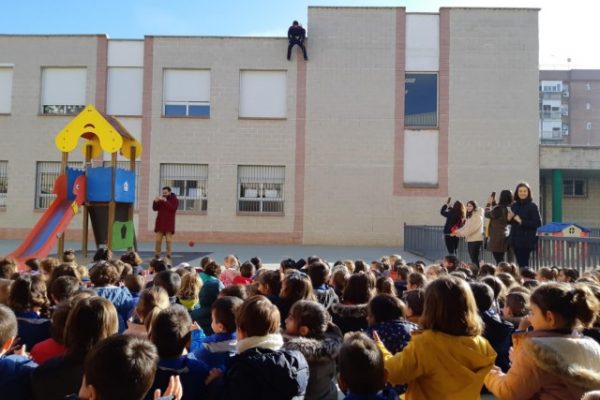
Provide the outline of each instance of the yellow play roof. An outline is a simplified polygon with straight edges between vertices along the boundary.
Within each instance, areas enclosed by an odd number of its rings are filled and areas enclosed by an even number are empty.
[[[103,151],[110,153],[114,153],[120,150],[121,154],[126,158],[131,159],[131,151],[132,145],[135,149],[135,158],[141,157],[142,147],[141,143],[136,140],[117,119],[100,112],[93,105],[89,104],[71,121],[56,135],[55,140],[56,147],[62,152],[72,152],[76,147],[80,137],[87,139],[86,145],[91,145],[92,149],[92,158],[97,158],[101,156]],[[85,145],[82,150],[85,152]]]

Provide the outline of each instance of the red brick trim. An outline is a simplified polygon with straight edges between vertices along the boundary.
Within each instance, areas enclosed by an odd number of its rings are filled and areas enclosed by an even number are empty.
[[[306,131],[306,114],[307,62],[301,57],[297,57],[296,99],[296,113],[295,174],[294,197],[294,219],[293,230],[294,234],[297,238],[298,242],[302,242],[304,227],[304,191],[305,183]]]
[[[438,121],[439,128],[438,132],[438,187],[426,188],[411,188],[404,185],[403,167],[404,161],[404,112],[405,48],[406,14],[404,9],[400,8],[397,12],[396,33],[396,75],[395,128],[393,190],[394,196],[443,197],[448,195],[448,143],[449,109],[449,66],[450,44],[449,9],[440,8],[440,25],[439,29],[440,41],[439,68],[439,86]]]
[[[140,166],[140,183],[138,186],[140,191],[138,199],[139,218],[138,237],[143,239],[149,232],[148,220],[150,209],[149,199],[150,173],[151,140],[152,126],[152,113],[153,107],[152,103],[153,89],[153,59],[154,37],[146,37],[144,41],[144,61],[143,84],[142,127],[141,137],[142,145],[142,154]]]
[[[108,40],[105,35],[97,35],[97,49],[96,72],[96,81],[95,108],[102,112],[106,112],[107,90],[107,84]]]

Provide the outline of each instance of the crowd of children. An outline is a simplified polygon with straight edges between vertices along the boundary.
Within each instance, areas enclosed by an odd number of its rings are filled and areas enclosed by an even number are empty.
[[[364,400],[375,399],[478,399],[485,391],[500,399],[591,399],[600,386],[600,270],[585,271],[555,268],[519,269],[510,263],[467,265],[451,255],[439,263],[427,266],[422,262],[408,264],[395,254],[372,262],[341,260],[331,264],[315,255],[301,260],[284,259],[278,269],[265,268],[257,257],[242,263],[233,255],[226,256],[222,266],[206,256],[197,268],[185,263],[172,267],[167,259],[152,259],[146,267],[136,252],[128,252],[118,259],[102,248],[89,266],[79,266],[72,251],[65,252],[63,259],[29,260],[20,271],[12,258],[0,259],[0,397],[10,399],[273,399]]]

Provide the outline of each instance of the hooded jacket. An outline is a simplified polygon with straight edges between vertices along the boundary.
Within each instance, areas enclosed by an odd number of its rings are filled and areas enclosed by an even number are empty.
[[[585,392],[596,389],[600,389],[600,345],[591,338],[581,336],[575,333],[569,334],[560,334],[550,331],[535,331],[513,335],[514,349],[511,368],[507,374],[491,373],[484,379],[487,389],[498,398],[516,400],[522,399],[561,400],[580,399]]]
[[[459,229],[455,232],[458,237],[464,237],[467,242],[474,242],[483,241],[483,210],[480,206],[472,213],[471,217],[467,218],[465,224]]]
[[[481,336],[455,336],[431,330],[426,330],[421,333],[413,333],[412,339],[402,352],[392,355],[380,342],[376,343],[384,355],[385,367],[388,372],[388,382],[396,385],[401,384],[408,384],[408,389],[405,396],[405,400],[420,399],[431,399],[442,400],[447,399],[474,400],[480,398],[480,393],[485,376],[493,367],[496,353],[487,341]]]
[[[309,367],[309,379],[305,397],[306,400],[338,400],[338,393],[336,385],[337,374],[336,369],[336,359],[342,344],[342,335],[340,329],[334,325],[332,323],[324,337],[319,339],[304,337],[284,337],[285,342],[283,348],[287,350],[295,350],[299,351],[304,355]]]
[[[340,302],[338,296],[333,288],[326,284],[324,284],[314,289],[314,292],[317,298],[317,301],[321,304],[328,310],[335,304]]]
[[[190,312],[192,320],[197,322],[202,328],[206,335],[212,335],[213,331],[211,327],[212,318],[211,313],[211,306],[217,298],[220,291],[223,287],[223,284],[217,279],[212,279],[204,282],[199,294],[199,307]]]
[[[330,312],[334,324],[337,325],[344,334],[351,331],[360,331],[366,329],[368,326],[367,318],[368,310],[368,303],[360,304],[350,304],[336,303],[330,308]]]

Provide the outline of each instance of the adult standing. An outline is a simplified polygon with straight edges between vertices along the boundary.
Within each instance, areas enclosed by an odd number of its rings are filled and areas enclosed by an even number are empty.
[[[450,234],[453,236],[460,237],[464,237],[467,243],[469,256],[472,262],[478,269],[479,265],[481,248],[483,243],[483,211],[474,200],[467,201],[466,210],[466,221],[463,227]]]
[[[487,248],[492,254],[497,264],[505,260],[505,255],[508,250],[509,246],[510,223],[508,217],[513,200],[513,196],[511,190],[503,190],[500,192],[499,203],[494,206],[495,199],[490,197],[486,206],[485,217],[490,219],[489,230],[489,238],[487,244]]]
[[[152,207],[154,211],[157,211],[157,215],[155,223],[155,257],[159,259],[161,255],[162,239],[165,238],[166,246],[166,256],[170,259],[172,255],[172,249],[171,245],[173,236],[175,232],[175,215],[178,208],[179,202],[175,194],[173,194],[171,188],[167,186],[162,188],[162,195],[155,198]]]
[[[288,28],[288,37],[289,43],[287,53],[287,60],[291,60],[291,52],[294,45],[298,45],[303,51],[304,60],[308,60],[306,49],[304,45],[304,41],[306,37],[306,31],[297,21],[293,21],[292,25]]]
[[[508,215],[508,219],[511,224],[511,242],[518,264],[520,268],[528,267],[530,255],[537,242],[537,230],[541,225],[541,218],[538,207],[533,201],[530,186],[525,182],[520,182],[515,189],[515,200]]]
[[[443,232],[446,247],[449,254],[456,254],[459,242],[459,238],[451,235],[453,231],[459,228],[463,225],[465,214],[465,207],[460,201],[456,201],[451,208],[450,206],[450,198],[448,202],[443,205],[440,212],[446,219]]]

